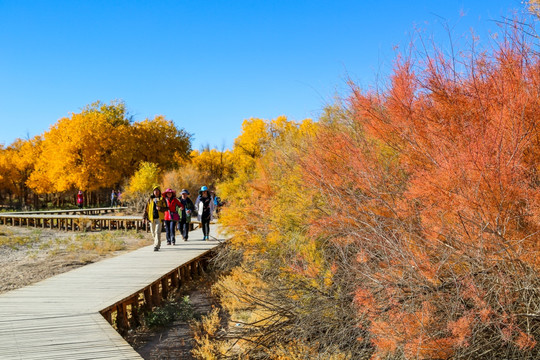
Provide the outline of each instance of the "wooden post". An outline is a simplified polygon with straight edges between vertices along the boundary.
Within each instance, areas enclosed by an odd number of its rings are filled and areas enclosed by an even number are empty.
[[[162,291],[162,297],[165,301],[167,299],[169,291],[168,292],[169,288],[168,279],[166,276],[165,278],[161,279]]]
[[[204,274],[204,272],[202,260],[198,260],[197,263],[198,276],[202,277]]]
[[[179,276],[178,269],[171,274],[171,282],[173,287],[175,288],[179,288]]]
[[[179,270],[179,287],[180,287],[186,284],[185,271],[185,266],[182,266]]]
[[[146,287],[143,292],[144,296],[144,298],[147,310],[151,310],[153,306],[152,298],[151,293],[151,289],[150,287]]]
[[[132,328],[136,328],[141,325],[140,324],[139,314],[138,309],[139,308],[138,295],[130,305],[131,309],[131,316],[129,320],[130,327]]]
[[[159,282],[154,282],[156,283],[152,284],[152,304],[155,306],[159,305],[161,302],[159,291]]]
[[[127,322],[126,305],[124,302],[116,307],[117,313],[116,323],[118,330],[119,333],[123,334],[128,326]]]
[[[101,315],[112,325],[112,314],[111,310],[107,310],[104,314]]]
[[[196,279],[198,275],[197,266],[197,262],[192,262],[190,265],[191,275],[191,279],[194,280]]]

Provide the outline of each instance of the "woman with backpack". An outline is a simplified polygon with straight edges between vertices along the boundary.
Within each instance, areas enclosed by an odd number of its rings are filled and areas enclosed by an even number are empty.
[[[209,240],[210,222],[213,217],[214,207],[214,203],[212,198],[208,190],[207,186],[202,186],[199,192],[199,196],[197,198],[195,203],[195,207],[198,213],[198,219],[201,223],[203,234],[203,240]]]
[[[165,197],[164,197],[167,207],[164,215],[164,219],[166,234],[167,245],[175,245],[175,233],[176,223],[180,220],[180,216],[178,210],[179,209],[183,210],[184,207],[180,201],[176,198],[176,194],[172,189],[168,188],[164,193]]]
[[[189,229],[191,220],[192,212],[194,209],[194,205],[192,201],[189,197],[189,191],[185,189],[180,192],[181,196],[179,200],[183,206],[180,222],[179,220],[178,224],[178,228],[182,235],[184,241],[188,241]]]

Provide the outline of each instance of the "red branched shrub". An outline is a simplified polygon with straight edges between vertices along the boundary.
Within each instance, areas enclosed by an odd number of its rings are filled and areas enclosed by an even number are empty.
[[[366,319],[376,357],[401,354],[407,358],[492,357],[501,350],[509,357],[519,358],[538,351],[540,294],[538,273],[540,269],[538,231],[540,197],[538,175],[540,148],[540,58],[529,44],[523,42],[523,30],[516,25],[492,54],[471,54],[470,58],[446,59],[440,53],[422,58],[397,59],[390,87],[382,93],[364,92],[354,86],[350,102],[351,121],[324,124],[303,162],[308,185],[327,195],[331,216],[321,216],[310,225],[309,235],[329,238],[336,248],[347,249],[349,256],[341,259],[342,274],[335,280],[357,284],[353,299],[360,317]]]

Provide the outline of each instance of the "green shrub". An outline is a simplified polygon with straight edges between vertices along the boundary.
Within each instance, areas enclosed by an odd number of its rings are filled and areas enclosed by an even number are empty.
[[[154,328],[168,325],[176,320],[187,321],[195,318],[196,316],[188,295],[186,295],[176,302],[169,302],[163,306],[157,308],[145,315],[145,323],[147,327]]]

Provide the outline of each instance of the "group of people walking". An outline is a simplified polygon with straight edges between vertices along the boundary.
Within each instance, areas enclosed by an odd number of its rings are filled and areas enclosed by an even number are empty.
[[[200,221],[204,240],[209,240],[210,224],[215,208],[214,200],[210,192],[206,186],[202,186],[194,204],[190,198],[190,194],[188,190],[184,189],[180,192],[180,198],[177,197],[175,191],[169,188],[162,193],[159,187],[155,186],[152,194],[146,205],[143,218],[149,222],[152,235],[154,239],[154,251],[158,251],[161,246],[161,237],[162,223],[165,228],[167,245],[175,245],[176,241],[175,233],[177,227],[180,232],[184,241],[188,241],[189,229],[192,215],[195,210],[198,221]]]

